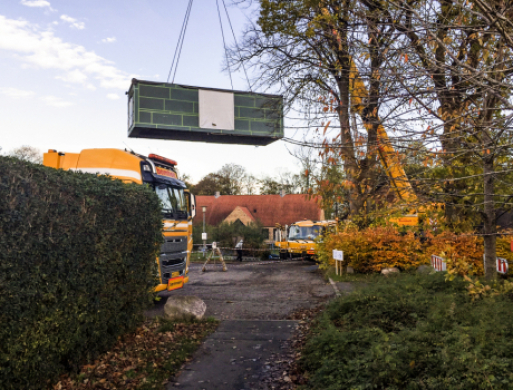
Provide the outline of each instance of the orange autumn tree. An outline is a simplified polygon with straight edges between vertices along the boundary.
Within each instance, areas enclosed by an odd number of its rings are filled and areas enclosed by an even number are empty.
[[[305,144],[318,150],[320,158],[327,166],[339,166],[343,173],[343,181],[326,183],[331,173],[327,168],[324,178],[316,184],[321,192],[344,194],[349,216],[362,226],[369,224],[368,211],[375,210],[375,195],[383,175],[378,158],[377,129],[379,125],[377,114],[380,110],[387,85],[380,75],[387,49],[393,42],[393,29],[383,28],[384,24],[375,19],[366,25],[365,20],[371,20],[373,13],[369,7],[355,8],[353,2],[346,0],[261,0],[258,23],[245,32],[242,50],[234,52],[231,63],[235,68],[243,62],[258,70],[260,86],[277,86],[284,95],[291,119],[301,119],[297,126],[298,130],[305,129]],[[361,102],[363,114],[357,118],[352,109],[350,66],[355,44],[361,45],[367,56],[357,58],[362,68],[362,75],[368,82],[369,97]],[[337,195],[331,198],[331,207],[337,200]],[[364,41],[361,37],[362,33],[368,36]],[[361,125],[364,121],[366,129]]]
[[[344,193],[349,216],[362,229],[375,221],[368,217],[379,205],[377,198],[386,186],[380,183],[378,127],[383,125],[394,147],[410,161],[422,146],[430,155],[425,156],[426,169],[415,172],[416,190],[421,203],[441,203],[445,204],[444,217],[438,221],[451,230],[482,235],[488,259],[495,259],[497,234],[497,214],[511,209],[513,125],[513,106],[510,99],[513,86],[512,50],[509,30],[502,29],[508,18],[490,24],[490,14],[510,15],[509,4],[483,0],[466,0],[427,2],[423,0],[393,0],[385,2],[373,0],[261,0],[258,24],[246,31],[242,52],[233,56],[233,62],[251,64],[258,72],[257,84],[279,88],[286,100],[290,119],[297,130],[305,129],[305,144],[317,149],[327,165],[340,166],[344,179],[334,183],[320,182],[319,189],[328,193]],[[367,90],[366,96],[351,95],[351,58],[355,62]],[[495,261],[487,263],[486,277],[494,278]],[[393,199],[387,198],[382,213],[388,212]],[[430,159],[439,162],[440,166],[430,167]],[[351,109],[359,98],[357,113]]]

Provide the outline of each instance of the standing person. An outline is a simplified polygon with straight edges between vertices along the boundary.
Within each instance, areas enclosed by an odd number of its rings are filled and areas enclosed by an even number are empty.
[[[242,253],[243,253],[242,249],[243,243],[243,239],[241,239],[236,245],[235,247],[237,252],[237,260],[241,262],[242,262]]]

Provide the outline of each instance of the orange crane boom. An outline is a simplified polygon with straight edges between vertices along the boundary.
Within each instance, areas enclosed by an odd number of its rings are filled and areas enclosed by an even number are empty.
[[[398,154],[391,145],[390,140],[381,122],[377,129],[378,145],[378,149],[380,160],[393,187],[395,188],[399,198],[404,202],[408,204],[413,204],[417,203],[418,199],[406,175]],[[358,69],[352,58],[350,60],[350,89],[352,110],[357,113],[362,117],[365,106],[363,102],[369,99],[369,93],[361,77]],[[401,225],[415,225],[419,222],[417,215],[409,215],[396,219],[396,222]],[[369,131],[371,125],[364,122],[365,129]]]

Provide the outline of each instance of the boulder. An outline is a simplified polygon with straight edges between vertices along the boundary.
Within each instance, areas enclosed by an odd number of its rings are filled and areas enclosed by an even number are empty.
[[[434,270],[432,266],[428,265],[422,265],[418,267],[416,272],[419,274],[429,274],[434,272]]]
[[[202,319],[206,310],[206,305],[204,301],[197,297],[193,296],[170,296],[167,301],[164,307],[165,317],[170,320],[181,320]]]
[[[385,268],[381,270],[381,274],[385,275],[386,276],[392,274],[396,274],[400,273],[400,270],[398,268],[394,267],[389,267],[391,268]]]
[[[353,267],[349,266],[347,266],[346,273],[349,274],[354,274],[354,270]]]

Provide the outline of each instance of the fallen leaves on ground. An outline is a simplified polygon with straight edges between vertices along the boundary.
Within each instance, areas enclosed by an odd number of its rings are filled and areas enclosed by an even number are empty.
[[[298,368],[297,363],[300,357],[306,338],[310,331],[312,320],[324,309],[324,305],[311,309],[301,309],[294,312],[289,316],[289,320],[298,320],[298,327],[291,339],[282,343],[281,353],[272,356],[272,358],[265,362],[264,369],[267,375],[262,379],[264,389],[288,390],[295,389],[299,386],[307,383],[307,379]]]
[[[190,356],[199,346],[204,337],[214,331],[219,322],[210,320],[185,322],[171,322],[161,319],[146,322],[133,333],[122,336],[110,351],[104,354],[92,363],[83,366],[78,375],[65,374],[61,377],[59,382],[53,386],[53,390],[64,390],[151,389],[161,389],[166,382],[179,370],[183,363],[189,360]]]

